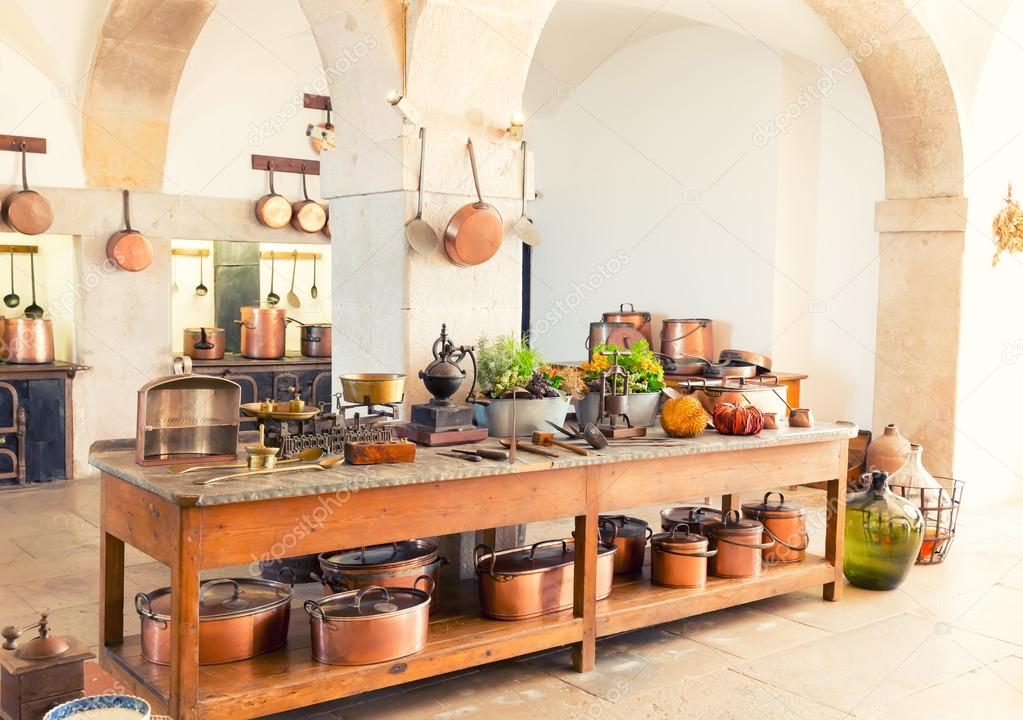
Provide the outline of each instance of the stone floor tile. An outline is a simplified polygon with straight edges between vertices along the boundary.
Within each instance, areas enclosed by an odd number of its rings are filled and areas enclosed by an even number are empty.
[[[905,592],[898,590],[887,592],[880,592],[862,589],[845,583],[841,603],[821,602],[821,593],[817,589],[786,594],[756,602],[747,606],[797,622],[831,632],[841,632],[875,622],[882,619],[920,608],[920,603]]]
[[[665,631],[679,634],[703,644],[743,659],[752,659],[827,637],[828,632],[750,607],[740,606],[689,618],[662,626]]]
[[[1023,622],[1020,622],[1020,614],[1023,610],[1023,590],[999,585],[995,585],[969,610],[955,622],[956,626],[986,636],[1003,640],[1023,646]]]

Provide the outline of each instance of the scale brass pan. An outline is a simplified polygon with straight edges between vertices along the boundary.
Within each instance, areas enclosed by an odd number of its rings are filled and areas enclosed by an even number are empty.
[[[254,417],[260,419],[267,419],[283,421],[293,420],[297,421],[310,419],[319,414],[319,408],[312,408],[297,412],[283,411],[266,411],[262,409],[262,403],[258,402],[253,402],[240,405],[242,413],[249,417]]]

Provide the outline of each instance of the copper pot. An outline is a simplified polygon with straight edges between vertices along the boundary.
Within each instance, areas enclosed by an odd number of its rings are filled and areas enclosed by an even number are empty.
[[[328,324],[306,324],[301,327],[301,354],[306,357],[332,357],[332,326]]]
[[[531,545],[497,552],[485,545],[478,545],[474,551],[474,564],[477,571],[481,610],[485,616],[501,620],[517,620],[535,617],[572,608],[574,600],[574,542],[570,540],[546,540]],[[596,569],[597,601],[605,598],[611,593],[616,546],[601,543],[598,547]]]
[[[431,597],[430,593],[417,587],[387,588],[380,586],[371,586],[305,602],[304,608],[310,616],[312,655],[318,662],[334,665],[360,665],[387,662],[421,651],[427,642]],[[415,584],[431,582],[429,577],[424,576],[416,579]]]
[[[417,539],[321,554],[318,558],[321,574],[313,576],[323,584],[325,594],[339,593],[374,586],[393,588],[410,588],[419,576],[428,576],[432,581],[430,593],[437,602],[441,568],[449,562],[440,556],[436,545],[430,541]]]
[[[764,562],[777,562],[784,563],[797,562],[804,559],[809,540],[806,528],[806,514],[804,508],[793,503],[786,503],[783,493],[778,492],[767,492],[761,503],[742,503],[742,516],[761,522],[764,527],[763,542],[773,541],[775,545],[762,551]],[[774,503],[769,503],[770,495],[778,495],[778,500]]]
[[[641,572],[643,567],[647,542],[653,533],[647,522],[641,519],[622,515],[601,515],[598,521],[601,534],[601,542],[606,545],[615,545],[617,549],[614,558],[614,574],[635,574]]]
[[[722,511],[715,508],[698,505],[692,506],[682,506],[663,509],[660,514],[662,531],[670,532],[681,523],[685,523],[698,534],[704,535],[702,528],[705,523],[720,521],[723,516]]]
[[[269,178],[269,193],[261,197],[257,202],[255,208],[255,214],[258,221],[262,224],[272,229],[280,229],[289,223],[293,212],[291,203],[283,196],[277,193],[274,186],[274,170],[273,163],[269,162],[267,167]]]
[[[287,320],[287,309],[273,306],[244,306],[240,308],[241,320],[235,322],[241,325],[241,355],[247,358],[258,359],[279,359],[285,355],[285,336]]]
[[[660,353],[683,365],[702,365],[699,359],[709,360],[713,358],[713,333],[712,320],[703,318],[693,319],[665,319],[661,325],[660,338]]]
[[[293,590],[287,584],[271,580],[248,578],[224,579],[206,581],[199,587],[199,664],[218,664],[250,658],[279,648],[286,643]],[[167,587],[148,593],[138,593],[135,598],[135,607],[141,619],[141,640],[143,657],[150,662],[162,665],[169,665],[171,653],[170,611],[171,607],[171,589]]]
[[[704,536],[690,532],[690,526],[686,523],[679,523],[670,532],[660,533],[651,537],[651,583],[668,587],[701,587],[706,584],[708,560],[716,555],[717,551],[709,549],[709,540]]]
[[[22,162],[22,181],[23,189],[7,196],[0,206],[0,213],[5,223],[17,232],[27,235],[36,235],[44,233],[49,229],[53,221],[52,209],[47,199],[39,193],[29,189],[27,178],[26,146],[23,142],[21,146]]]
[[[225,332],[224,328],[186,328],[183,332],[183,351],[185,355],[194,359],[209,360],[219,360],[224,358],[225,352]]]
[[[7,318],[4,324],[4,358],[7,362],[17,364],[44,364],[54,362],[54,345],[52,323],[50,319],[20,317],[22,318]]]
[[[130,272],[136,272],[146,269],[151,263],[153,259],[153,247],[148,238],[141,232],[132,228],[130,221],[130,209],[129,190],[123,190],[123,209],[125,225],[125,229],[115,233],[108,239],[105,252],[108,259],[121,269]]]
[[[651,314],[647,312],[636,311],[632,303],[621,303],[619,311],[607,312],[603,313],[602,318],[604,322],[620,322],[629,324],[642,334],[652,349],[653,345],[651,321]]]
[[[674,389],[686,395],[692,395],[698,399],[706,412],[711,415],[716,407],[722,404],[745,405],[753,405],[765,413],[774,413],[783,417],[787,414],[789,407],[787,400],[787,388],[779,383],[778,378],[773,375],[763,375],[755,378],[733,378],[708,382],[706,378],[687,378],[680,380],[674,385]]]
[[[297,230],[308,233],[318,233],[326,226],[327,216],[323,206],[309,198],[307,190],[305,166],[301,165],[303,200],[292,203],[292,213],[290,219],[291,226]]]
[[[609,342],[612,337],[616,338],[620,335],[620,331],[624,329],[632,329],[632,324],[621,322],[591,322],[588,336],[585,347],[590,353],[591,360],[593,349],[598,346]]]
[[[738,510],[732,510],[725,514],[721,521],[704,523],[703,530],[710,542],[710,549],[717,549],[717,553],[710,561],[709,572],[715,576],[729,578],[743,578],[759,576],[763,571],[762,552],[774,546],[774,541],[762,542],[764,526],[758,521],[742,518]]]

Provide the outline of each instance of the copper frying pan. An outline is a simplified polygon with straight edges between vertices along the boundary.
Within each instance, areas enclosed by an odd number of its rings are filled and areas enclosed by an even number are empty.
[[[46,232],[52,224],[53,218],[51,206],[45,197],[29,188],[27,181],[26,164],[26,146],[23,142],[21,146],[22,160],[22,179],[23,189],[8,196],[4,199],[0,211],[4,222],[17,232],[27,235],[37,235]]]
[[[270,192],[259,199],[256,204],[255,213],[257,220],[262,224],[272,229],[280,229],[289,223],[293,212],[291,203],[284,197],[276,192],[274,186],[273,164],[271,161],[268,166]]]
[[[310,199],[308,195],[305,165],[303,164],[301,169],[303,200],[292,203],[292,212],[290,220],[291,225],[294,229],[308,233],[320,232],[328,221],[323,206]]]
[[[109,238],[106,247],[106,256],[121,269],[132,272],[137,272],[145,269],[151,264],[153,257],[153,248],[147,237],[139,231],[132,228],[130,222],[129,190],[123,190],[123,202],[125,229],[117,232]]]
[[[453,215],[444,232],[444,249],[449,259],[458,266],[473,266],[482,264],[494,256],[500,248],[503,237],[503,220],[497,209],[482,200],[474,150],[471,138],[467,142],[475,187],[478,201],[464,206]]]

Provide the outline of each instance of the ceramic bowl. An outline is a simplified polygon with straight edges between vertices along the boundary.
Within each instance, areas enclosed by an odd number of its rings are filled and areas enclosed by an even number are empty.
[[[110,694],[76,699],[57,706],[45,714],[42,720],[151,720],[151,708],[148,702],[138,697],[124,695]]]

